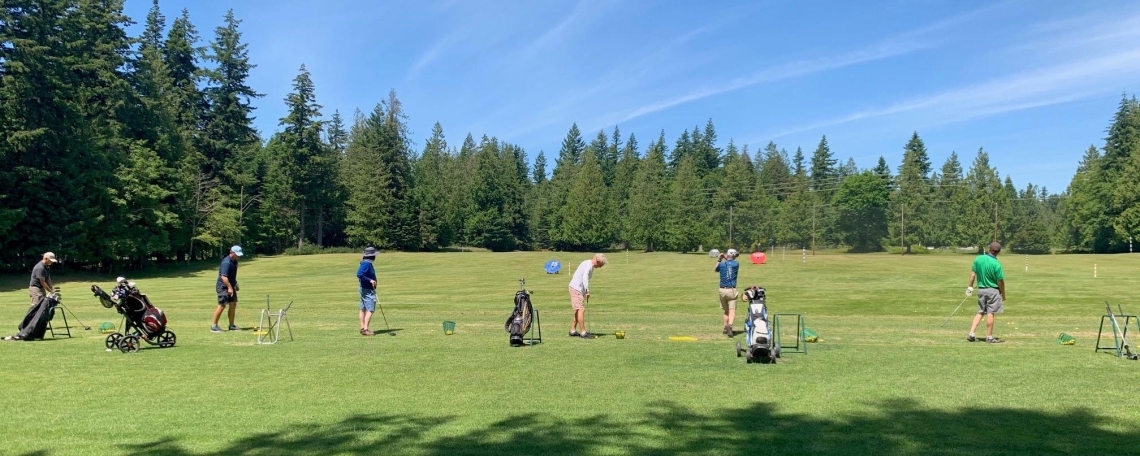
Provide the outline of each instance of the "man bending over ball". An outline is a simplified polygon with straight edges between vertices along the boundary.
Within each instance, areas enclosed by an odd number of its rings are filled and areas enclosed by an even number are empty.
[[[587,331],[584,317],[585,305],[590,295],[589,284],[594,269],[603,267],[608,262],[605,254],[596,254],[593,258],[582,262],[575,272],[569,286],[570,299],[574,313],[572,325],[569,336],[589,339],[596,337]]]

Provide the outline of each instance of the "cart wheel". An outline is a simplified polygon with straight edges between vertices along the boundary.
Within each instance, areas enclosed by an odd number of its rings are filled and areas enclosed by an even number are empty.
[[[781,356],[781,350],[779,345],[777,343],[774,348],[775,357],[778,358],[782,357]]]
[[[158,344],[160,348],[166,348],[173,347],[176,342],[176,335],[172,331],[166,330],[157,338]]]
[[[769,362],[772,364],[776,364],[777,363],[777,359],[776,357],[772,357]]]
[[[119,343],[123,336],[123,334],[117,332],[108,335],[105,340],[105,345],[107,349],[117,348]]]
[[[137,352],[139,349],[139,345],[140,341],[137,335],[125,335],[119,342],[118,347],[122,353],[128,353]]]
[[[738,358],[742,356],[742,347],[741,342],[737,341],[736,345],[736,349],[737,355]]]

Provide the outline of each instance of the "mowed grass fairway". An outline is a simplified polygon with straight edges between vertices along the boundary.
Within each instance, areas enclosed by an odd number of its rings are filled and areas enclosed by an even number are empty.
[[[1140,272],[1140,256],[1033,256],[1026,274],[1023,256],[1003,254],[1009,298],[995,330],[1006,344],[967,343],[964,339],[977,302],[972,297],[943,329],[938,326],[962,299],[973,255],[818,255],[802,264],[798,250],[759,267],[743,261],[739,284],[767,287],[771,313],[801,313],[824,341],[810,345],[808,355],[787,354],[778,365],[746,365],[720,330],[715,261],[701,254],[610,252],[610,264],[594,273],[588,319],[591,329],[607,335],[596,340],[568,339],[570,274],[587,253],[392,253],[379,256],[380,301],[397,336],[361,337],[357,331],[356,254],[259,258],[241,263],[239,327],[253,326],[268,294],[275,310],[291,300],[294,341],[257,347],[254,332],[210,334],[215,263],[144,273],[131,277],[167,315],[179,341],[172,349],[145,348],[137,354],[106,352],[95,329],[104,321],[120,322],[113,310],[102,308],[87,290],[93,276],[57,276],[67,306],[93,328],[85,332],[71,319],[76,339],[0,343],[1,452],[7,454],[778,454],[1140,454],[1140,364],[1093,351],[1105,299],[1140,314],[1135,284]],[[532,348],[509,348],[504,328],[519,277],[525,277],[541,316],[545,342]],[[0,324],[11,334],[27,308],[26,274],[2,281]],[[545,275],[542,264],[553,257],[566,263],[562,275]],[[1057,346],[1054,338],[1063,330],[1078,338],[1076,346]],[[456,335],[442,335],[442,320],[458,322]],[[697,342],[670,342],[669,336],[694,336]],[[382,331],[385,323],[378,311],[372,329]],[[614,339],[614,330],[626,330],[626,340]],[[109,290],[111,275],[97,281]]]

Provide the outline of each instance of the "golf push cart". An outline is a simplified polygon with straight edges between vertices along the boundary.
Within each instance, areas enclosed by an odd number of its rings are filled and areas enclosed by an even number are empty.
[[[776,341],[772,326],[768,320],[766,305],[765,289],[757,286],[752,286],[745,290],[744,297],[749,303],[747,318],[745,322],[747,347],[738,340],[736,347],[738,357],[744,356],[747,363],[758,362],[764,364],[775,363],[780,356],[780,347]]]
[[[176,335],[171,331],[166,329],[167,319],[162,310],[153,306],[145,294],[141,293],[133,283],[127,283],[122,278],[114,291],[114,299],[99,287],[93,284],[91,290],[105,308],[115,308],[117,312],[123,316],[122,332],[115,332],[106,336],[105,345],[108,350],[116,348],[125,353],[138,351],[142,341],[163,348],[173,347],[176,342]]]

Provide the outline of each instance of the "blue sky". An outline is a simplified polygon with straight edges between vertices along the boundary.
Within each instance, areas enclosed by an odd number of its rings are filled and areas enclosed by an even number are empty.
[[[1140,2],[886,0],[879,2],[552,0],[510,1],[453,0],[408,2],[357,0],[166,0],[159,3],[170,22],[185,7],[206,41],[228,8],[235,10],[253,63],[250,85],[267,96],[255,101],[258,128],[266,136],[276,130],[292,80],[303,62],[311,72],[326,117],[338,109],[349,119],[356,108],[368,111],[394,87],[407,110],[414,141],[421,148],[434,122],[441,122],[450,144],[458,146],[466,134],[489,135],[523,146],[532,160],[542,150],[553,159],[570,124],[577,121],[588,141],[601,129],[636,133],[643,148],[663,130],[670,146],[681,132],[714,119],[722,148],[731,139],[753,151],[772,141],[792,152],[799,145],[809,154],[824,133],[840,162],[852,156],[860,167],[871,168],[881,154],[896,169],[905,143],[916,129],[925,141],[936,168],[955,150],[967,167],[980,146],[986,148],[1002,176],[1011,175],[1019,188],[1031,181],[1058,193],[1066,187],[1085,148],[1101,140],[1123,92],[1140,93]],[[151,1],[126,0],[127,14],[141,24]]]

